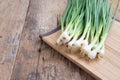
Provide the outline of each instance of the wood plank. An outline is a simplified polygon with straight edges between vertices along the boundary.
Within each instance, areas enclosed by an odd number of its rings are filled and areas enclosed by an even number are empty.
[[[45,44],[43,43],[41,46],[40,51],[40,55],[38,68],[38,72],[41,74],[40,77],[37,78],[37,80],[94,80],[94,78],[93,78],[86,73],[82,70],[78,68],[75,64],[72,63],[62,56],[57,52]],[[40,3],[42,11],[40,12],[41,16],[41,20],[39,22],[41,26],[40,28],[40,30],[41,28],[40,33],[42,33],[42,34],[50,31],[55,28],[56,28],[57,24],[57,16],[61,15],[63,12],[65,8],[67,1],[68,0],[40,0],[38,3]],[[35,4],[37,5],[39,4]]]
[[[36,77],[40,75],[41,74],[37,73],[37,67],[39,55],[39,51],[38,51],[40,47],[39,34],[40,30],[40,26],[39,24],[40,18],[39,16],[41,8],[40,5],[35,5],[40,3],[36,0],[31,0],[29,6],[28,12],[26,18],[26,20],[23,31],[20,44],[17,57],[16,58],[15,64],[13,70],[11,77],[11,79],[9,80],[36,80]]]
[[[19,44],[22,31],[26,15],[27,9],[29,4],[29,0],[0,0],[0,37],[1,35],[0,40],[0,80],[9,80],[9,79],[11,75],[12,70],[14,62],[16,57]]]
[[[120,43],[119,45],[120,41],[120,24],[119,22],[115,22],[115,23],[111,31],[110,30],[110,34],[109,34],[105,43],[105,53],[104,57],[99,60],[95,60],[90,62],[84,59],[85,58],[80,58],[73,53],[74,54],[70,54],[67,52],[66,51],[67,48],[63,47],[61,47],[57,46],[55,41],[56,41],[59,36],[61,32],[60,30],[48,36],[43,37],[43,40],[53,48],[59,52],[74,63],[78,65],[81,68],[87,72],[98,80],[100,79],[101,80],[119,80],[120,76],[120,53],[119,55],[120,51]],[[50,63],[50,60],[49,61]]]

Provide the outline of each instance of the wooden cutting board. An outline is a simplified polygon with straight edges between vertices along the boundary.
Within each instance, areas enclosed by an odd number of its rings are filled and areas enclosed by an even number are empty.
[[[89,73],[92,76],[98,80],[120,80],[120,23],[116,21],[115,21],[114,25],[109,34],[105,43],[105,53],[104,57],[98,60],[91,61],[87,61],[87,60],[83,58],[79,58],[79,57],[73,54],[71,54],[65,51],[65,49],[61,49],[60,47],[56,45],[56,41],[59,36],[61,33],[60,29],[56,29],[51,32],[47,33],[48,34],[42,35],[43,42],[44,41],[49,45],[60,53],[71,61],[77,65],[85,71]]]

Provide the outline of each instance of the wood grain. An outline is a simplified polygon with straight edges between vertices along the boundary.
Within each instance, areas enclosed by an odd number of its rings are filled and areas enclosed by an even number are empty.
[[[73,53],[73,54],[68,53],[70,52],[66,52],[66,49],[68,49],[64,47],[60,47],[56,45],[56,41],[60,34],[61,33],[60,30],[48,36],[43,37],[43,40],[53,48],[59,52],[64,56],[70,60],[81,68],[87,72],[91,75],[98,80],[119,80],[120,76],[119,73],[120,75],[120,53],[119,55],[120,51],[120,39],[119,41],[120,37],[120,24],[119,22],[115,22],[113,27],[109,34],[105,43],[105,53],[104,57],[99,60],[95,60],[90,62],[84,59],[85,58],[80,58]]]
[[[16,56],[19,45],[20,40],[23,27],[26,16],[28,6],[29,2],[28,0],[0,0],[0,80],[9,80],[9,78],[10,78],[13,66]]]

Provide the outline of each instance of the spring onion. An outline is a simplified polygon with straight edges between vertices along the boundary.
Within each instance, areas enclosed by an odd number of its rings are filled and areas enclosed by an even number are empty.
[[[87,55],[90,59],[92,59],[96,58],[97,55],[103,56],[105,51],[104,50],[105,46],[104,44],[107,36],[112,26],[113,22],[114,19],[112,21],[113,13],[112,12],[113,7],[113,3],[111,4],[110,5],[108,0],[69,0],[68,4],[67,5],[66,9],[62,17],[61,18],[61,34],[57,40],[57,44],[60,45],[67,45],[70,50],[74,49],[75,48],[81,52],[79,53],[84,55],[83,56]],[[119,5],[114,15],[114,18],[115,18],[116,15],[120,6]],[[120,5],[120,0],[119,3]]]

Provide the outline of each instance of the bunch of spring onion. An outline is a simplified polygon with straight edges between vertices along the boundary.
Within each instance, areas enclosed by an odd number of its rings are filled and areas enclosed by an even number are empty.
[[[113,22],[112,18],[113,16],[112,10],[113,8],[113,4],[109,4],[109,1],[107,0],[69,0],[65,11],[62,17],[61,18],[61,30],[62,32],[57,41],[57,44],[60,45],[67,45],[70,50],[74,50],[72,49],[79,50],[80,52],[80,54],[84,55],[82,56],[86,55],[91,59],[93,59],[97,57],[97,55],[103,56],[104,54],[104,50],[105,44],[104,46],[105,40],[106,38],[112,26],[111,26]],[[118,8],[116,11],[116,15],[118,10]]]

